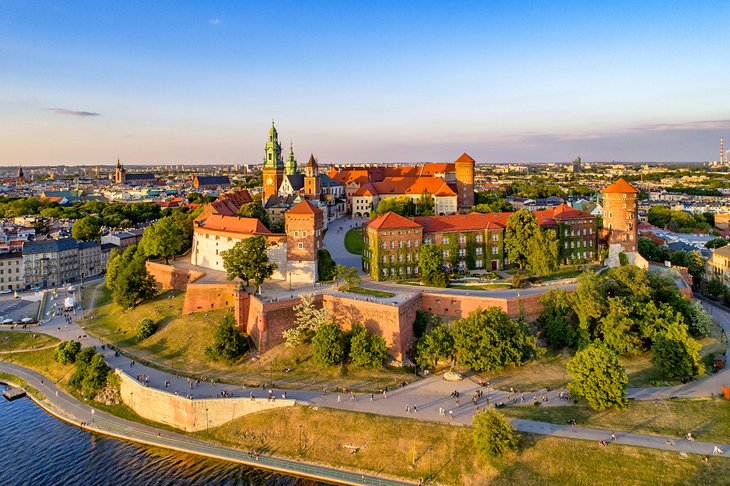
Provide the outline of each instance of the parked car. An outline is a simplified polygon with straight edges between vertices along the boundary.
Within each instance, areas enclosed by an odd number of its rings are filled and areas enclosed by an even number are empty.
[[[0,295],[4,295],[9,294],[13,292],[11,289],[0,290]]]

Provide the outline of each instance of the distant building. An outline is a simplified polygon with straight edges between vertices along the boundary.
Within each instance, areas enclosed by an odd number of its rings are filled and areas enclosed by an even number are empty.
[[[54,287],[77,280],[79,276],[79,246],[76,240],[72,238],[62,238],[64,239],[52,240],[29,241],[23,244],[23,268],[25,287],[37,286],[44,287]]]
[[[193,187],[197,189],[206,190],[229,189],[231,186],[230,180],[228,176],[201,176],[195,175],[193,181]]]
[[[24,274],[23,255],[19,252],[13,252],[11,253],[4,253],[0,254],[0,290],[15,290],[24,288]]]
[[[152,173],[128,173],[118,159],[117,165],[115,171],[115,184],[141,185],[157,184],[156,176]]]
[[[117,231],[101,236],[101,244],[112,244],[117,246],[122,251],[128,247],[137,244],[141,239],[141,232],[123,231]]]
[[[81,279],[93,277],[103,274],[103,272],[101,253],[101,244],[97,241],[84,241],[78,242],[79,268],[79,275]]]
[[[730,285],[730,245],[727,245],[713,250],[710,258],[706,263],[705,279],[709,280],[714,277],[719,278],[725,286]]]

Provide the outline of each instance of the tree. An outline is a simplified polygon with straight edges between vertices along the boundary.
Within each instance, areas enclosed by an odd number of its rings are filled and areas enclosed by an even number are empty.
[[[136,327],[135,334],[138,340],[143,340],[151,336],[156,330],[157,326],[152,320],[148,318],[144,318],[138,322]]]
[[[284,339],[286,346],[293,348],[299,346],[308,340],[316,332],[319,327],[328,323],[331,321],[327,308],[317,308],[314,303],[314,298],[312,294],[303,294],[300,299],[300,303],[293,307],[296,318],[296,326],[284,331],[282,335]]]
[[[370,335],[363,325],[357,323],[352,326],[350,333],[350,347],[349,356],[354,367],[380,367],[387,357],[388,353],[387,345],[382,336],[376,334]]]
[[[686,254],[685,262],[688,272],[693,278],[693,283],[695,287],[698,287],[699,283],[704,276],[705,270],[705,264],[703,259],[701,255],[698,251],[692,251]]]
[[[75,369],[69,380],[69,386],[76,391],[83,397],[87,399],[92,399],[103,389],[106,384],[109,369],[101,354],[97,354],[93,348],[86,348],[78,354],[75,363]]]
[[[558,240],[553,231],[539,229],[528,242],[527,267],[531,272],[537,275],[547,275],[557,269],[560,250]]]
[[[472,209],[474,212],[485,213],[512,212],[514,209],[510,203],[504,199],[496,196],[490,196],[483,199],[482,202],[477,203]]]
[[[725,292],[725,287],[721,280],[717,277],[713,277],[706,283],[705,289],[714,299],[721,295]]]
[[[255,235],[238,242],[229,250],[222,252],[223,262],[223,266],[227,273],[226,279],[231,280],[238,278],[244,281],[247,287],[252,279],[259,287],[263,281],[272,275],[277,265],[269,263],[269,259],[267,254],[268,244],[266,238],[261,235]]]
[[[454,339],[454,348],[459,364],[467,366],[476,371],[498,371],[509,365],[521,365],[534,357],[537,352],[536,339],[531,333],[529,327],[526,323],[513,320],[504,311],[496,307],[491,307],[486,310],[477,309],[468,316],[457,321],[452,326],[452,332]]]
[[[509,420],[496,408],[488,408],[483,411],[478,413],[473,417],[472,424],[474,428],[472,434],[475,449],[479,452],[489,457],[498,457],[503,455],[508,452],[516,450],[518,445],[518,439]]]
[[[231,315],[226,315],[216,329],[213,344],[205,349],[205,357],[210,361],[221,361],[228,364],[232,364],[242,356],[248,349],[247,335],[239,332]]]
[[[345,351],[344,334],[337,324],[332,322],[319,325],[312,339],[312,353],[315,360],[322,366],[332,366],[341,362],[345,356]]]
[[[716,238],[707,242],[706,241],[705,247],[709,249],[716,249],[727,245],[728,241],[723,238]]]
[[[609,305],[607,314],[601,320],[598,329],[598,333],[606,345],[618,354],[627,355],[635,354],[640,352],[643,344],[639,333],[638,325],[631,315],[632,308],[627,301],[621,298],[608,298]]]
[[[419,254],[418,264],[422,282],[428,286],[444,287],[448,287],[448,277],[443,267],[443,263],[441,250],[435,244],[425,244],[420,247]]]
[[[185,245],[185,235],[182,229],[173,217],[169,216],[161,219],[156,223],[146,228],[143,233],[139,246],[146,257],[164,257],[167,265],[171,256],[174,260],[175,255],[181,253]]]
[[[707,313],[699,302],[695,300],[692,300],[689,305],[686,321],[688,326],[688,332],[693,336],[700,337],[709,335],[711,329],[714,325],[714,321],[711,315]]]
[[[649,223],[655,226],[662,228],[666,227],[672,218],[671,211],[670,207],[657,205],[651,207],[648,213],[648,219]]]
[[[616,353],[603,344],[597,342],[589,345],[576,353],[572,360],[567,365],[568,374],[574,379],[568,386],[573,395],[586,400],[590,407],[597,411],[601,411],[611,408],[621,409],[627,407],[626,390],[628,379],[625,370],[618,359]]]
[[[318,281],[330,281],[334,279],[336,274],[336,265],[329,252],[327,249],[322,248],[318,250]]]
[[[555,349],[559,349],[566,346],[571,347],[575,347],[579,344],[578,322],[578,318],[574,310],[575,300],[573,294],[563,290],[554,290],[539,297],[539,302],[543,305],[543,309],[538,319],[538,322],[548,344],[550,346]]]
[[[532,244],[532,240],[541,230],[534,214],[526,209],[522,209],[508,217],[505,233],[505,245],[508,250],[508,257],[511,262],[518,265],[522,270],[528,262],[529,254],[535,248]]]
[[[335,279],[339,282],[341,282],[341,288],[346,291],[350,289],[359,285],[360,281],[360,277],[356,268],[352,267],[347,267],[343,265],[339,264],[336,266]]]
[[[74,239],[81,241],[90,241],[98,239],[100,235],[100,223],[97,217],[87,216],[74,222],[72,229],[72,235]]]
[[[81,344],[77,341],[62,341],[57,347],[54,352],[54,359],[61,364],[64,365],[70,364],[75,362],[77,356],[81,349]]]
[[[445,325],[440,325],[435,327],[418,341],[417,348],[417,355],[416,360],[418,365],[423,368],[436,367],[439,360],[444,360],[451,359],[454,354],[454,340],[450,328]]]
[[[264,208],[259,204],[255,202],[250,202],[242,205],[239,209],[237,213],[238,216],[246,218],[252,218],[259,219],[268,229],[271,224],[268,214]]]
[[[427,191],[424,191],[421,195],[416,203],[416,211],[417,215],[423,216],[427,216],[434,215],[434,209],[435,205],[433,196]]]
[[[679,266],[686,267],[686,257],[687,253],[682,250],[676,250],[670,252],[669,256],[669,260],[673,266]]]
[[[665,378],[671,378],[676,377],[687,378],[704,373],[704,367],[700,354],[701,345],[696,341],[687,335],[686,326],[675,325],[659,335],[652,347],[652,362]]]
[[[156,291],[156,283],[153,277],[147,273],[144,254],[135,245],[131,245],[121,254],[115,251],[111,252],[107,268],[106,285],[111,292],[113,301],[123,309],[127,309],[134,306],[138,303],[155,295]]]

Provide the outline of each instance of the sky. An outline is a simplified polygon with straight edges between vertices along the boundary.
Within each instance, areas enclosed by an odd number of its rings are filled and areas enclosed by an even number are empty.
[[[451,161],[466,151],[480,163],[570,161],[580,154],[584,161],[699,161],[719,159],[719,137],[730,139],[730,46],[728,24],[730,2],[594,2],[344,1],[335,2],[277,1],[36,1],[0,0],[0,165],[111,164],[119,158],[126,164],[254,163],[262,160],[268,131],[274,118],[285,152],[292,141],[297,158],[304,164],[311,153],[326,163]]]

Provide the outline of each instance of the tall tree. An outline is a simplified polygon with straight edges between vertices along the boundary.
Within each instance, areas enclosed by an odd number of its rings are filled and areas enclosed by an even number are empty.
[[[97,217],[87,216],[74,222],[72,228],[72,235],[76,240],[83,241],[90,241],[98,239],[100,234],[100,222]]]
[[[475,371],[498,371],[511,364],[520,365],[535,357],[538,351],[535,338],[526,323],[513,320],[502,310],[496,307],[491,307],[486,310],[479,309],[452,324],[452,332],[454,339],[454,348],[458,363],[467,366]]]
[[[675,325],[659,334],[652,348],[652,362],[665,378],[690,378],[696,375],[704,373],[704,367],[700,354],[701,345],[687,334],[686,327],[682,325]]]
[[[337,324],[331,322],[322,325],[318,327],[312,339],[312,353],[314,360],[323,366],[332,366],[341,362],[345,356],[345,352],[344,333]]]
[[[422,282],[427,285],[439,287],[448,287],[448,277],[443,267],[443,263],[441,250],[435,244],[425,244],[420,247],[419,254],[418,264]]]
[[[138,303],[155,295],[156,291],[156,283],[153,277],[147,273],[144,255],[135,244],[126,248],[122,254],[113,251],[109,258],[106,280],[106,285],[111,292],[113,301],[123,309],[127,309],[134,306]]]
[[[360,282],[360,277],[356,268],[352,267],[347,267],[344,265],[338,264],[335,269],[335,278],[341,286],[342,290],[346,291],[358,286]]]
[[[701,255],[698,251],[692,251],[687,253],[685,261],[688,272],[693,278],[693,285],[696,289],[704,276],[705,270],[705,264],[703,259]]]
[[[451,359],[454,354],[454,340],[450,328],[445,325],[441,325],[435,327],[418,341],[417,348],[417,363],[423,368],[432,367],[436,367],[439,360],[444,360]]]
[[[423,216],[427,216],[434,215],[434,209],[435,205],[433,196],[427,191],[424,191],[419,198],[416,204],[416,211],[417,215]]]
[[[505,246],[507,247],[509,260],[518,265],[522,270],[529,261],[530,252],[534,249],[532,241],[541,230],[534,214],[526,209],[522,209],[508,217],[505,233]]]
[[[563,290],[554,290],[541,296],[539,302],[543,305],[543,309],[538,319],[539,324],[548,344],[555,349],[559,349],[565,346],[575,347],[579,344],[578,325],[578,318],[574,310],[575,302],[575,298],[573,294]]]
[[[472,434],[475,449],[479,452],[489,457],[498,457],[503,455],[508,452],[516,450],[518,445],[518,439],[509,420],[500,411],[495,408],[486,408],[485,410],[476,414],[472,420],[473,430]]]
[[[558,265],[559,257],[559,243],[554,232],[550,230],[545,230],[539,229],[528,242],[527,266],[530,271],[537,275],[547,275],[556,270]]]
[[[296,326],[286,330],[282,334],[287,346],[293,348],[305,343],[317,330],[321,326],[328,323],[332,320],[326,307],[317,308],[314,302],[314,296],[311,294],[302,294],[299,304],[293,307],[295,314]]]
[[[388,349],[385,341],[383,337],[377,334],[370,335],[364,326],[358,323],[353,325],[350,334],[350,347],[349,356],[354,367],[379,367],[383,365],[388,353]]]
[[[573,380],[568,386],[574,396],[585,399],[591,408],[597,411],[601,411],[611,408],[621,409],[627,407],[626,388],[628,381],[628,377],[616,354],[602,343],[593,343],[577,352],[574,357],[567,365],[568,372]]]
[[[161,219],[157,222],[144,230],[139,246],[146,257],[164,257],[166,265],[169,263],[169,259],[182,251],[185,245],[185,235],[183,230],[180,225],[172,216],[168,216]]]
[[[229,250],[222,252],[223,262],[223,266],[227,273],[227,279],[232,280],[237,278],[244,281],[247,287],[252,279],[258,287],[263,281],[271,276],[276,268],[275,264],[270,263],[267,253],[268,245],[266,238],[261,235],[255,235],[238,242]]]

